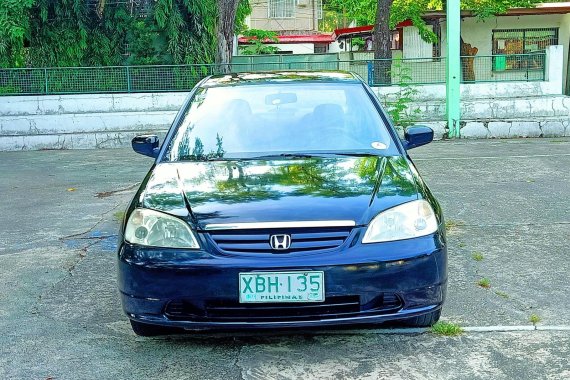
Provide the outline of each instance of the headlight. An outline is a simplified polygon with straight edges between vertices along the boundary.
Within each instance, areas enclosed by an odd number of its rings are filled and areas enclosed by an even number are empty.
[[[375,243],[413,238],[428,235],[437,231],[438,225],[434,212],[429,203],[424,200],[417,200],[394,207],[379,214],[373,219],[368,228],[362,241],[364,243]]]
[[[148,209],[138,208],[131,213],[125,229],[125,240],[131,243],[148,246],[161,247],[198,249],[199,245],[193,233],[188,225],[183,221],[170,215]]]

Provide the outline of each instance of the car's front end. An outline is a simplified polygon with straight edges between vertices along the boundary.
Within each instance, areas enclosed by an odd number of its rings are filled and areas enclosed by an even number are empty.
[[[208,136],[195,138],[201,127],[199,113],[194,109],[194,119],[185,123],[195,102],[206,116],[208,95],[192,94],[186,109],[175,123],[155,164],[145,179],[129,207],[121,233],[119,249],[119,286],[124,310],[138,333],[149,336],[151,326],[178,327],[191,330],[296,327],[381,323],[395,320],[417,326],[430,325],[437,320],[445,297],[447,277],[447,258],[444,225],[441,209],[403,150],[390,126],[380,136],[356,136],[350,144],[356,145],[360,139],[373,148],[332,149],[341,127],[334,126],[334,136],[328,142],[325,132],[319,142],[324,149],[283,149],[284,137],[268,135],[265,142],[255,142],[259,137],[251,133],[239,148],[232,148],[232,142],[241,139],[235,132],[222,133],[217,129]],[[245,134],[248,125],[266,123],[266,130],[277,120],[297,121],[311,142],[327,125],[312,133],[307,125],[319,125],[318,105],[297,118],[287,118],[284,105],[298,103],[295,87],[287,81],[288,90],[268,88],[263,100],[268,111],[247,112],[246,124],[237,129]],[[350,99],[342,109],[343,126],[350,124],[351,117],[362,126],[364,116],[350,113]],[[327,87],[317,83],[327,96],[344,89],[345,84]],[[275,138],[279,145],[260,153],[259,146],[273,143]],[[365,88],[358,82],[350,81],[350,92]],[[333,115],[336,109],[327,102],[325,110]],[[211,141],[210,154],[201,139]],[[254,141],[256,151],[243,147]],[[232,107],[244,107],[231,98]],[[257,93],[265,91],[263,87],[256,87]],[[209,118],[207,128],[213,129]]]

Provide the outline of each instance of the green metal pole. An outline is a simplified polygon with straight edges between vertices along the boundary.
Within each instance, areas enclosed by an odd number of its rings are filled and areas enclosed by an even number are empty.
[[[449,133],[449,137],[460,137],[460,91],[461,71],[460,50],[460,0],[447,0],[447,16],[446,20],[447,30],[447,34],[446,85],[446,110]]]
[[[44,68],[44,75],[45,89],[45,93],[46,95],[49,94],[48,76],[48,73],[47,68]]]
[[[131,88],[131,82],[130,71],[130,67],[128,66],[126,66],[126,70],[127,88],[127,92],[130,93],[131,93],[132,89]]]

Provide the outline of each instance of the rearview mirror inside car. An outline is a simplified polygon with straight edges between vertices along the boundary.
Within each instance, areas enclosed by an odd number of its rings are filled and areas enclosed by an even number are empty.
[[[134,151],[140,154],[151,157],[155,158],[158,156],[159,148],[159,138],[155,135],[140,135],[132,138],[132,147]]]
[[[405,130],[403,143],[406,150],[414,148],[430,143],[433,139],[434,132],[431,128],[426,126],[417,125],[408,128]]]

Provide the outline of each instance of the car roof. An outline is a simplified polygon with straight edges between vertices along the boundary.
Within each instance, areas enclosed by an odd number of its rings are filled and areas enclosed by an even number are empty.
[[[216,75],[211,76],[201,83],[201,87],[238,86],[243,85],[274,83],[303,83],[307,82],[334,83],[361,83],[361,81],[355,74],[344,71],[310,71],[274,71],[252,72],[233,73]]]

